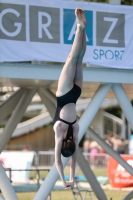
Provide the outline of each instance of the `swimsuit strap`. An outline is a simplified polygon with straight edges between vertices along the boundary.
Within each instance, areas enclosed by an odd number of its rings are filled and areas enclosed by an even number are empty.
[[[72,124],[69,124],[69,127],[68,127],[66,139],[71,140],[69,139],[73,139],[73,128]]]
[[[69,125],[73,125],[77,120],[77,119],[73,122],[68,122],[64,120],[59,117],[59,120]]]
[[[73,127],[72,126],[77,121],[77,119],[74,122],[68,122],[60,118],[59,118],[61,122],[61,121],[67,124],[70,126],[68,127],[67,134],[66,138],[63,141],[65,141],[66,140],[67,141],[69,139],[70,140],[70,136],[73,141],[73,131],[72,131]],[[72,132],[70,133],[70,132]],[[72,133],[72,134],[71,134]]]

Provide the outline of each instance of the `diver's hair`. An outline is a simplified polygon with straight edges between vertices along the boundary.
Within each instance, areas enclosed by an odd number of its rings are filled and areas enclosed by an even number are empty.
[[[75,143],[73,139],[73,129],[72,125],[69,125],[66,138],[64,139],[62,143],[61,154],[65,157],[70,157],[75,151],[76,147]]]

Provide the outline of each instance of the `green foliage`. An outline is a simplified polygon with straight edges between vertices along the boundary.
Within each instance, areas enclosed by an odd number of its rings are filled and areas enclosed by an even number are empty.
[[[118,106],[114,107],[112,107],[105,109],[105,111],[119,118],[121,118],[121,115],[122,111],[120,107]]]
[[[4,124],[0,124],[0,128],[4,128],[6,126]]]
[[[133,0],[121,0],[121,4],[124,5],[133,5]]]

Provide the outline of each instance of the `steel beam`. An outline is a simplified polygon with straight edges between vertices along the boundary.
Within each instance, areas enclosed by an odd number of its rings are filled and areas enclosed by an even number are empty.
[[[96,114],[100,107],[102,103],[110,89],[112,85],[113,84],[102,84],[104,85],[100,85],[94,96],[86,109],[83,114],[79,121],[80,130],[79,131],[79,137],[78,135],[79,141],[80,141],[88,128],[88,127],[91,123]]]
[[[56,106],[56,98],[54,94],[48,89],[40,89],[40,92],[41,90],[43,94]]]
[[[107,200],[107,198],[99,183],[96,178],[88,163],[84,158],[84,157],[78,148],[78,157],[77,161],[79,165],[87,180],[90,184],[92,189],[99,200]]]
[[[121,136],[125,141],[126,139],[126,133],[125,135],[126,131],[126,119],[124,113],[122,111],[121,116],[121,118],[123,122],[122,124],[121,131]],[[128,139],[129,139],[129,138],[128,137]]]
[[[56,168],[55,164],[54,164],[51,169],[47,176],[46,177],[44,181],[38,191],[35,197],[34,196],[34,200],[46,200],[54,186],[56,181],[58,180],[59,176],[58,172]],[[70,158],[66,158],[62,157],[62,161],[64,168],[67,163],[69,159]]]
[[[24,93],[25,89],[22,88],[18,90],[14,93],[5,101],[1,104],[0,105],[0,122],[4,119],[10,114],[12,113],[12,112],[15,108],[20,99]]]
[[[130,192],[130,193],[125,196],[122,200],[131,200],[133,197],[133,191]]]
[[[112,85],[111,84],[107,84],[105,85],[101,85],[98,89],[96,93],[86,109],[83,114],[79,121],[79,124],[80,128],[78,136],[79,140],[80,141],[87,130],[92,121],[99,109],[102,103],[110,89]],[[89,166],[86,162],[86,166],[85,164],[84,166],[80,160],[80,158],[83,162],[84,158],[82,156],[81,154],[79,158],[79,156],[77,156],[77,161],[82,169],[82,170],[94,191],[98,199],[101,200],[107,199],[103,191],[95,178],[95,180],[91,179],[89,179],[89,175],[93,176],[93,174],[91,172],[87,174],[87,170],[85,169],[89,168]],[[93,184],[97,182],[97,187],[95,187],[95,184]],[[81,163],[81,167],[80,165]]]
[[[122,109],[133,131],[133,108],[123,88],[120,84],[116,84],[114,85],[113,86],[113,90]],[[122,199],[124,200],[130,200],[133,196],[133,191],[131,191],[127,196]],[[129,173],[133,175],[132,171],[133,171],[132,167],[131,170],[123,166]],[[122,165],[121,162],[120,164]]]
[[[14,85],[14,82],[20,86],[21,85],[25,85],[25,81],[29,83],[29,86],[34,86],[39,87],[38,86],[42,87],[43,83],[44,82],[51,80],[51,84],[53,80],[54,81],[58,81],[62,68],[61,66],[50,66],[46,65],[42,67],[42,65],[22,64],[23,63],[15,64],[15,65],[11,63],[0,63],[0,83],[5,84],[10,82],[10,85]],[[83,67],[83,72],[84,82],[88,82],[105,83],[118,83],[133,84],[133,70],[131,69],[126,70],[124,69],[118,69],[98,66],[94,67],[90,65],[90,67]],[[21,84],[20,85],[20,80],[21,80]]]
[[[56,108],[54,102],[53,104],[53,100],[51,101],[51,97],[50,99],[51,96],[48,91],[46,91],[43,89],[39,89],[38,92],[39,96],[40,96],[43,103],[46,107],[51,117],[54,118]],[[52,100],[53,99],[54,99],[53,97]],[[48,94],[50,95],[47,95]]]
[[[20,121],[26,109],[30,102],[36,91],[36,89],[27,89],[26,91],[20,100],[10,118],[6,125],[6,126],[1,136],[0,137],[0,152],[2,152],[2,151],[10,139],[12,134],[15,129],[17,125]]]
[[[133,131],[133,108],[123,88],[121,85],[122,84],[114,84],[112,88],[115,95],[124,113],[124,114],[126,117]]]
[[[5,199],[8,200],[18,200],[18,199],[13,188],[10,183],[9,179],[6,174],[0,162],[0,188]]]
[[[92,138],[108,153],[110,155],[119,163],[132,175],[133,175],[133,169],[120,155],[114,151],[112,147],[109,145],[100,137],[99,136],[95,131],[90,128],[89,129],[89,134],[91,137]]]

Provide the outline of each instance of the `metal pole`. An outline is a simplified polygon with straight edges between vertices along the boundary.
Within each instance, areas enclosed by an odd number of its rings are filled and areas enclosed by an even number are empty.
[[[80,141],[88,128],[96,114],[100,107],[102,103],[110,89],[112,85],[113,84],[107,84],[105,85],[101,85],[98,89],[95,95],[85,111],[79,121],[79,124],[80,128],[78,136]],[[97,197],[101,200],[107,199],[103,191],[98,183],[95,177],[94,176],[95,180],[95,184],[97,182],[97,187],[94,187],[94,180],[92,179],[88,179],[90,184],[94,191]],[[83,165],[80,166],[80,162],[82,164],[80,161],[81,157],[77,156],[77,162],[79,162],[79,166],[82,168],[83,173],[87,176],[86,178],[90,175],[93,176],[91,173],[91,170],[90,173],[87,175],[87,169],[89,166],[87,162],[85,163],[87,164]],[[83,158],[82,159],[83,161]]]
[[[45,96],[55,105],[56,105],[56,98],[54,94],[48,89],[44,89],[40,88],[40,89],[44,95]]]
[[[37,185],[37,189],[41,188],[40,187],[40,176],[39,169],[36,169],[36,173]]]
[[[122,111],[121,117],[122,121],[121,130],[121,137],[124,139],[126,139],[126,131],[125,122],[126,124],[125,120],[125,116],[123,112]]]
[[[102,84],[104,85],[100,85],[95,95],[92,99],[88,106],[84,112],[82,116],[79,121],[80,130],[79,131],[78,137],[79,141],[80,141],[88,128],[88,127],[91,123],[96,114],[100,107],[102,103],[110,89],[112,85],[113,84]]]
[[[10,183],[9,179],[6,174],[0,162],[0,187],[4,197],[6,200],[18,200],[18,199],[13,188]]]
[[[106,96],[112,85],[113,84],[108,84],[106,85],[102,85],[100,86],[92,100],[87,109],[84,113],[80,119],[79,123],[82,128],[80,128],[79,137],[79,143],[82,138],[88,127],[98,110],[102,102]],[[47,199],[47,198],[49,194],[53,188],[55,183],[57,180],[59,176],[59,175],[56,169],[55,165],[53,165],[52,169],[51,169],[42,185],[36,195],[34,199],[35,200],[42,200]],[[69,159],[69,158],[67,159],[63,157],[62,158],[62,162],[64,167],[66,165]]]
[[[80,167],[88,181],[90,183],[91,187],[95,193],[98,199],[101,200],[107,200],[107,199],[103,191],[100,186],[100,185],[95,176],[93,172],[88,164],[88,163],[84,158],[82,154],[78,148],[78,157],[77,161]]]
[[[8,115],[12,113],[12,112],[15,108],[20,99],[24,93],[26,89],[21,88],[21,89],[18,90],[14,93],[5,101],[0,105],[0,121],[1,121],[7,117]]]
[[[128,140],[130,140],[131,134],[131,128],[129,122],[127,126],[128,126]]]
[[[54,118],[55,112],[56,109],[54,104],[52,102],[45,94],[44,90],[43,89],[39,89],[38,92],[39,96],[40,96],[42,101],[46,107],[51,117]]]
[[[128,121],[129,122],[132,129],[133,131],[133,108],[123,88],[121,85],[122,84],[114,84],[112,88],[119,103]]]
[[[90,128],[89,129],[89,133],[92,139],[93,138],[109,155],[110,155],[118,162],[132,175],[133,175],[133,169],[120,155],[114,151],[110,145],[109,145],[100,137],[99,136],[96,132],[95,134],[95,131]]]
[[[1,136],[0,137],[0,152],[2,152],[2,151],[10,139],[11,136],[17,125],[20,121],[26,109],[30,102],[36,91],[36,89],[27,89],[27,90],[24,94],[22,98],[21,98],[14,111],[12,114],[12,115],[7,123],[5,128]]]
[[[133,191],[130,192],[130,193],[125,196],[122,200],[131,200],[133,197]]]
[[[49,195],[55,184],[55,183],[59,177],[59,175],[56,168],[55,163],[52,167],[52,168],[46,177],[45,180],[38,191],[34,199],[35,200],[43,200],[47,199],[47,198]],[[70,158],[66,158],[62,157],[62,162],[64,167],[66,165],[69,159]]]

